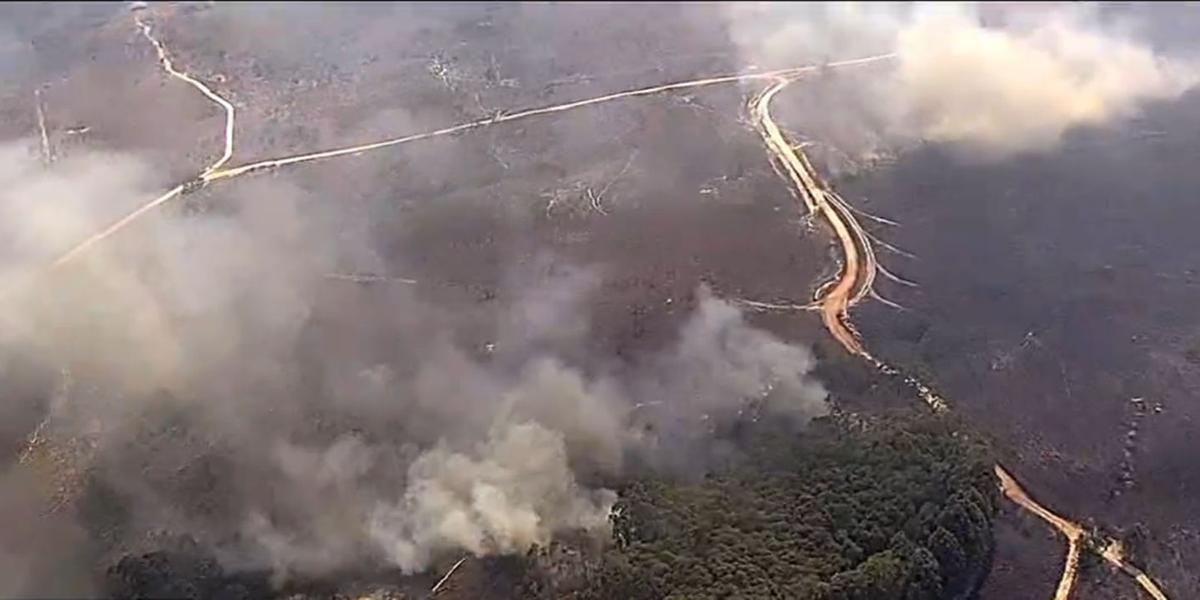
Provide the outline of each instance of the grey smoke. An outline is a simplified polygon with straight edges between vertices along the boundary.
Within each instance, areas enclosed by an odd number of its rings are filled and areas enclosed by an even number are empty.
[[[258,521],[253,525],[275,568],[311,573],[328,548],[354,548],[366,538],[394,564],[409,572],[423,570],[436,557],[454,552],[477,555],[521,553],[561,532],[581,530],[604,536],[615,494],[608,490],[587,487],[574,475],[578,471],[620,474],[625,454],[639,455],[649,462],[676,467],[676,460],[647,453],[683,452],[689,438],[698,445],[687,449],[692,461],[703,460],[696,424],[726,422],[755,400],[767,399],[766,414],[800,424],[827,412],[826,391],[808,374],[815,365],[811,353],[747,325],[737,309],[702,290],[698,309],[683,327],[677,343],[630,370],[593,376],[554,357],[536,354],[514,370],[504,368],[505,360],[482,366],[451,346],[442,346],[423,363],[406,400],[402,384],[394,401],[410,410],[408,417],[436,423],[440,435],[430,448],[409,457],[393,456],[392,471],[404,465],[405,480],[388,493],[362,493],[376,467],[370,456],[380,450],[344,439],[325,450],[288,451],[292,463],[299,457],[301,468],[288,468],[290,483],[300,489],[321,489],[342,499],[332,514],[371,515],[366,522],[342,519],[347,530],[291,539]],[[557,284],[579,290],[573,275],[541,284],[533,291],[542,298],[572,299],[564,305],[543,306],[545,318],[556,321],[581,310],[582,296],[554,289]],[[654,405],[662,432],[651,440],[638,434],[631,416],[638,406]],[[314,502],[312,519],[319,524],[330,517],[324,502]],[[500,321],[533,316],[522,303]],[[520,340],[527,343],[536,326],[524,331]],[[360,473],[363,480],[344,479],[346,473]],[[342,551],[335,553],[344,561],[356,555]]]
[[[208,208],[187,216],[170,209],[149,216],[64,269],[48,273],[44,266],[61,250],[157,192],[163,181],[135,157],[78,152],[46,170],[28,142],[1,145],[0,364],[10,374],[30,373],[41,394],[65,381],[63,397],[51,403],[14,397],[5,408],[33,423],[46,416],[46,436],[75,451],[71,462],[118,498],[129,517],[110,552],[145,550],[145,532],[161,528],[191,534],[216,551],[231,568],[271,568],[280,579],[372,564],[418,572],[443,555],[520,553],[563,532],[585,531],[604,538],[615,494],[595,482],[624,473],[630,459],[667,468],[680,464],[672,456],[702,456],[712,426],[753,410],[801,424],[827,411],[825,390],[811,378],[812,354],[747,324],[737,309],[703,290],[675,342],[627,365],[589,350],[589,310],[604,271],[538,259],[507,274],[499,307],[443,306],[422,300],[412,285],[361,291],[351,285],[332,295],[323,274],[343,263],[376,258],[371,240],[337,234],[355,226],[316,193],[282,178],[243,181],[196,200]],[[42,593],[45,552],[24,529],[0,526],[0,550],[16,569],[17,593]],[[15,516],[63,541],[81,536],[67,511],[48,516]],[[36,506],[24,485],[26,468],[14,465],[0,487],[0,499],[15,506]],[[641,426],[650,419],[660,425],[651,435]]]
[[[675,407],[693,414],[715,414],[731,406],[730,399],[763,398],[777,392],[779,399],[769,405],[771,410],[806,418],[824,413],[826,391],[808,375],[815,366],[815,359],[807,349],[785,343],[769,333],[748,326],[738,309],[712,296],[708,289],[701,289],[698,309],[685,325],[673,351],[657,358],[651,390],[641,392],[648,399],[668,400]]]

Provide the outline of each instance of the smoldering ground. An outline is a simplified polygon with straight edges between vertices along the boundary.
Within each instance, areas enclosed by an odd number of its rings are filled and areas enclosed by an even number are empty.
[[[5,574],[5,595],[49,593],[48,568],[87,573],[87,562],[149,548],[148,533],[161,530],[193,536],[232,569],[270,569],[278,578],[311,577],[369,564],[419,572],[442,555],[519,553],[562,532],[583,530],[603,537],[615,495],[604,487],[632,462],[670,474],[704,456],[712,430],[752,405],[764,415],[801,425],[827,411],[825,390],[808,375],[815,363],[809,351],[746,324],[738,310],[704,290],[674,343],[627,363],[590,351],[588,306],[604,270],[542,258],[509,268],[494,308],[442,305],[422,300],[419,283],[360,287],[326,277],[345,265],[378,262],[371,240],[338,235],[348,218],[321,194],[279,178],[253,180],[211,193],[220,208],[184,215],[175,209],[156,213],[58,270],[45,269],[54,255],[154,193],[163,182],[136,158],[78,152],[46,169],[26,143],[4,146],[0,332],[6,415],[26,425],[7,434],[40,440],[9,463],[0,495],[9,507],[0,543],[13,572]],[[46,548],[78,548],[85,557],[48,552]]]

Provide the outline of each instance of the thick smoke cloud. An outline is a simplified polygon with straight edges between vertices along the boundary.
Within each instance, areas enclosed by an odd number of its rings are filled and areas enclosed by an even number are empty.
[[[426,568],[434,552],[448,550],[467,551],[475,555],[523,553],[534,544],[546,544],[554,533],[573,530],[603,531],[616,494],[607,490],[584,490],[570,472],[563,435],[531,421],[522,423],[497,423],[476,448],[460,453],[441,445],[421,455],[409,466],[408,484],[402,499],[394,505],[380,505],[373,513],[369,524],[371,535],[393,563],[410,572]]]
[[[674,471],[703,460],[712,425],[729,422],[756,401],[764,401],[763,414],[801,424],[828,411],[825,391],[808,373],[816,365],[810,352],[748,326],[734,307],[703,292],[696,312],[682,328],[678,342],[637,366],[595,374],[541,353],[527,355],[529,342],[562,341],[556,334],[536,341],[537,325],[524,330],[511,346],[500,336],[496,352],[532,356],[521,361],[500,355],[486,365],[445,344],[422,363],[409,388],[400,382],[392,402],[409,422],[436,423],[432,446],[422,450],[411,444],[397,449],[389,442],[366,444],[356,438],[342,438],[326,449],[289,447],[276,456],[284,460],[290,497],[313,497],[299,521],[320,528],[332,518],[342,524],[297,536],[276,530],[258,516],[250,528],[276,570],[311,573],[341,567],[363,554],[382,553],[389,562],[409,572],[425,569],[431,560],[447,553],[501,554],[522,552],[557,533],[581,530],[603,535],[615,496],[611,491],[587,486],[577,474],[619,475],[629,456]],[[577,272],[533,287],[541,320],[578,322],[583,300]],[[499,319],[501,324],[532,317],[524,299]],[[380,469],[404,472],[403,480],[379,490]],[[658,424],[659,434],[648,438],[636,425],[635,413]],[[396,381],[395,373],[380,376],[378,365],[367,378]],[[558,298],[561,304],[547,306],[547,298]]]
[[[30,143],[1,146],[0,355],[9,393],[22,377],[35,392],[5,400],[5,413],[20,413],[30,430],[44,416],[44,448],[68,448],[75,480],[53,486],[68,508],[52,516],[20,512],[23,528],[0,526],[0,554],[20,566],[9,580],[22,582],[14,594],[45,592],[31,526],[68,541],[84,535],[69,518],[85,486],[103,488],[125,515],[107,552],[138,550],[146,532],[160,529],[192,535],[234,569],[269,568],[281,579],[373,565],[420,571],[442,556],[518,553],[569,530],[604,535],[615,494],[599,483],[626,472],[631,461],[667,469],[703,458],[715,426],[753,413],[803,423],[827,411],[825,390],[812,379],[813,355],[748,325],[736,309],[704,290],[675,342],[629,364],[590,351],[589,307],[604,272],[543,259],[511,270],[495,308],[446,306],[424,301],[410,284],[362,289],[322,277],[344,263],[379,263],[370,240],[336,235],[353,227],[318,194],[280,178],[251,180],[193,199],[194,210],[156,212],[61,270],[44,268],[61,251],[159,190],[163,183],[144,163],[131,157],[78,152],[48,168],[40,164]],[[12,506],[37,506],[26,484],[39,463],[12,465],[0,484],[0,499]],[[54,402],[38,401],[60,389]]]
[[[963,12],[939,11],[922,15],[898,34],[899,67],[897,77],[900,100],[922,133],[931,140],[966,144],[984,151],[1004,154],[1026,150],[1045,150],[1054,147],[1067,129],[1078,126],[1097,125],[1130,115],[1144,101],[1179,96],[1194,80],[1194,73],[1156,56],[1150,48],[1086,23],[1079,14],[1064,11],[1042,16],[1032,24],[1017,24],[1006,30],[984,29],[975,17]]]
[[[1053,149],[1069,128],[1100,125],[1133,115],[1147,101],[1177,97],[1197,81],[1195,63],[1183,57],[1159,55],[1148,42],[1135,39],[1125,32],[1133,28],[1110,16],[1103,18],[1092,9],[1075,6],[1051,5],[976,8],[969,5],[885,5],[760,6],[730,9],[732,34],[750,62],[772,66],[890,52],[897,54],[888,74],[865,76],[855,87],[837,94],[840,99],[852,94],[860,104],[853,120],[893,140],[920,139],[946,143],[977,156],[994,157]],[[840,119],[840,115],[827,113],[813,119]]]

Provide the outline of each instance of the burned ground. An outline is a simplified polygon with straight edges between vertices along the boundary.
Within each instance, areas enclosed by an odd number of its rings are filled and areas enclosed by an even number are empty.
[[[1144,561],[1178,595],[1196,594],[1200,583],[1180,559],[1194,548],[1196,472],[1179,451],[1195,433],[1196,411],[1190,396],[1200,374],[1194,356],[1197,325],[1191,308],[1199,280],[1191,258],[1197,251],[1191,216],[1198,179],[1190,165],[1197,120],[1195,97],[1185,97],[1179,104],[1153,107],[1142,119],[1110,130],[1076,132],[1058,156],[1017,159],[994,165],[944,165],[953,159],[933,148],[915,152],[894,166],[843,187],[857,205],[903,222],[903,226],[886,231],[889,238],[921,258],[893,260],[896,271],[921,283],[920,290],[888,289],[913,312],[900,314],[870,308],[859,312],[864,331],[880,353],[929,376],[966,414],[998,435],[1013,452],[1013,468],[1026,475],[1042,500],[1068,514],[1090,516],[1099,525],[1120,523],[1149,529]],[[1089,596],[1135,597],[1132,587],[1116,583],[1110,591],[1092,590]]]
[[[1200,334],[1189,308],[1197,284],[1192,210],[1195,98],[1186,98],[1124,128],[1076,133],[1060,154],[983,166],[960,162],[933,147],[910,151],[894,165],[838,184],[852,204],[903,223],[878,233],[921,258],[886,257],[888,266],[921,284],[920,290],[881,285],[911,313],[870,304],[855,313],[868,345],[879,355],[925,377],[986,433],[993,434],[1038,498],[1062,513],[1099,524],[1145,524],[1138,558],[1179,598],[1200,589],[1184,560],[1197,546],[1195,475],[1187,451],[1195,417],[1187,393],[1196,383]],[[296,355],[335,351],[403,363],[396,332],[410,325],[394,308],[414,298],[452,314],[458,344],[486,357],[503,326],[498,315],[521,294],[513,273],[547,270],[547,260],[595,269],[600,283],[587,300],[589,335],[575,351],[598,373],[669,347],[704,284],[724,298],[803,303],[834,265],[827,233],[800,218],[798,204],[774,173],[755,133],[742,117],[746,89],[733,86],[621,102],[212,185],[165,209],[169,216],[237,210],[264,187],[296,189],[301,208],[319,216],[321,234],[368,242],[334,245],[329,271],[382,275],[396,280],[361,284],[330,278],[315,287],[314,311]],[[743,68],[714,7],[654,6],[632,16],[630,7],[483,5],[437,7],[269,6],[154,6],[151,15],[177,62],[230,98],[239,111],[234,164],[429,130],[508,111]],[[9,6],[29,23],[48,23],[0,90],[3,137],[36,140],[33,87],[43,86],[52,143],[61,157],[100,149],[142,156],[167,185],[190,177],[220,152],[222,113],[185,85],[166,79],[123,6],[45,14]],[[844,408],[870,411],[915,401],[828,341],[818,320],[806,312],[748,313],[749,321],[787,340],[816,346],[819,376]],[[1064,546],[1039,523],[1006,507],[997,536],[996,564],[982,598],[1034,597],[1052,590]],[[220,455],[191,465],[187,454],[208,442],[183,438],[153,464],[125,464],[117,451],[102,468],[142,468],[166,480],[186,514],[226,511],[219,493]],[[155,538],[122,539],[119,512],[96,487],[81,501],[108,563],[157,550]],[[839,137],[837,125],[811,127],[805,110],[838,102],[836,74],[803,83],[779,111],[788,125],[820,142]],[[40,401],[22,402],[2,424],[5,461],[14,459],[45,408]],[[469,563],[447,592],[476,598],[507,575],[503,561]],[[1096,565],[1083,577],[1088,597],[1134,598],[1132,584]],[[305,434],[323,442],[370,423],[333,416],[307,425]],[[6,396],[38,399],[53,377],[6,381]],[[298,396],[316,404],[316,390],[335,388],[314,369]],[[1130,458],[1123,451],[1133,421],[1140,423]],[[826,148],[825,163],[843,174],[851,171]],[[1130,398],[1145,398],[1144,417]],[[427,590],[429,576],[408,583]]]

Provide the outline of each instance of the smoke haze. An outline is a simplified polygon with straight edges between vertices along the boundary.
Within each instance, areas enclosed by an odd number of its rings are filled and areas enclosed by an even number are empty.
[[[443,556],[516,554],[566,531],[604,535],[615,494],[604,484],[635,467],[686,477],[729,451],[712,435],[723,425],[744,418],[785,418],[799,427],[830,409],[810,351],[750,325],[735,307],[701,288],[693,308],[669,343],[627,361],[594,353],[589,306],[604,282],[604,269],[545,257],[502,267],[499,301],[444,305],[425,296],[424,283],[360,287],[326,278],[348,267],[383,270],[382,241],[370,239],[371,217],[338,205],[361,180],[345,174],[373,159],[327,167],[345,189],[321,192],[286,174],[247,178],[178,199],[200,209],[155,211],[61,270],[44,270],[53,257],[172,185],[145,159],[125,153],[75,149],[48,169],[36,159],[35,140],[0,143],[0,374],[6,396],[0,404],[0,430],[25,461],[0,474],[0,596],[78,594],[78,588],[50,588],[72,564],[95,566],[83,540],[102,537],[111,555],[146,550],[152,528],[192,535],[234,569],[270,569],[277,577],[316,576],[366,564],[420,571]],[[1140,41],[1133,27],[1086,9],[1053,5],[1021,10],[963,6],[737,4],[720,9],[740,60],[764,69],[895,52],[895,62],[792,87],[779,100],[787,124],[850,155],[929,139],[986,158],[1052,150],[1072,127],[1108,124],[1134,115],[1145,102],[1176,97],[1194,82],[1193,62]],[[559,28],[567,7],[526,6],[478,16],[461,4],[416,19],[412,8],[293,7],[282,10],[248,5],[200,13],[171,40],[222,48],[219,66],[205,65],[236,93],[240,118],[277,134],[239,136],[239,150],[250,156],[427,129],[425,113],[452,120],[459,109],[428,90],[469,84],[486,88],[469,102],[476,118],[504,109],[601,94],[629,85],[626,72],[657,84],[688,58],[682,33],[705,26],[704,43],[718,38],[707,12],[675,19],[667,7],[653,19],[663,39],[618,45],[596,27]],[[407,170],[405,183],[441,200],[466,169],[485,193],[489,170],[443,156],[466,148],[461,139],[444,139],[390,153],[379,169]],[[615,121],[601,112],[551,123],[555,138],[526,158],[551,173],[560,166],[541,160],[571,148],[599,167],[603,157],[574,141],[612,135]],[[430,72],[425,31],[435,26],[497,38],[441,56],[460,76],[439,82]],[[37,80],[41,54],[13,27],[0,27],[0,70]],[[101,531],[44,508],[77,501],[85,487],[121,510]],[[630,38],[643,30],[616,6],[598,6],[583,21],[617,23]],[[423,107],[385,106],[418,76],[427,78]],[[507,46],[504,27],[515,24],[531,39],[552,40],[531,51]],[[330,125],[312,115],[337,112],[339,126],[295,140],[277,132]],[[692,184],[692,158],[713,148],[699,143],[676,170]],[[672,179],[645,177],[664,193],[678,187]],[[404,56],[405,78],[384,59]],[[630,131],[660,126],[639,116]],[[318,21],[321,35],[295,35]],[[808,102],[794,120],[788,102]],[[721,54],[724,37],[701,49]],[[211,43],[212,31],[237,44]],[[376,89],[386,74],[396,89]],[[23,447],[32,430],[42,443]],[[664,148],[686,138],[663,137]]]
[[[371,242],[335,234],[343,224],[318,194],[279,179],[252,180],[210,200],[211,208],[184,217],[171,210],[154,214],[60,270],[43,268],[62,249],[154,193],[160,183],[147,166],[130,156],[79,153],[46,169],[24,142],[3,146],[3,235],[0,357],[9,373],[29,379],[36,392],[5,407],[31,425],[45,416],[41,445],[4,480],[3,498],[32,508],[17,518],[28,519],[38,503],[73,502],[84,485],[108,491],[125,513],[114,534],[119,548],[136,549],[148,528],[191,534],[235,568],[271,569],[280,581],[294,575],[315,576],[366,564],[391,564],[407,572],[421,571],[440,556],[520,553],[567,530],[605,535],[615,495],[597,482],[621,474],[630,458],[666,469],[702,461],[713,426],[736,418],[752,403],[799,426],[827,411],[825,390],[810,377],[814,361],[809,351],[749,326],[736,309],[703,289],[676,342],[628,365],[590,354],[588,305],[603,274],[594,268],[564,265],[546,256],[508,274],[502,307],[483,317],[425,303],[409,284],[331,297],[324,275],[346,260],[371,260]],[[22,472],[52,461],[69,466],[45,497],[30,500]],[[40,561],[22,528],[1,527],[0,546],[16,566]],[[480,329],[494,333],[486,348],[462,345],[462,332]],[[42,578],[14,578],[17,593],[37,593]],[[65,462],[42,455],[67,448]],[[355,334],[351,323],[369,324],[369,333]],[[368,294],[383,295],[381,305],[363,302]],[[654,435],[637,425],[660,424]]]
[[[881,78],[878,73],[836,94],[839,99],[851,98],[848,106],[823,106],[824,113],[807,119],[840,121],[848,110],[860,127],[878,123],[874,131],[858,133],[902,140],[914,138],[946,143],[976,156],[991,157],[1052,150],[1072,127],[1101,125],[1132,116],[1144,102],[1178,97],[1196,82],[1196,63],[1185,57],[1164,55],[1129,33],[1135,28],[1118,17],[1101,18],[1094,8],[1069,5],[1008,6],[839,4],[826,6],[735,6],[730,9],[731,32],[750,62],[770,67],[889,52],[896,53],[895,66]]]

